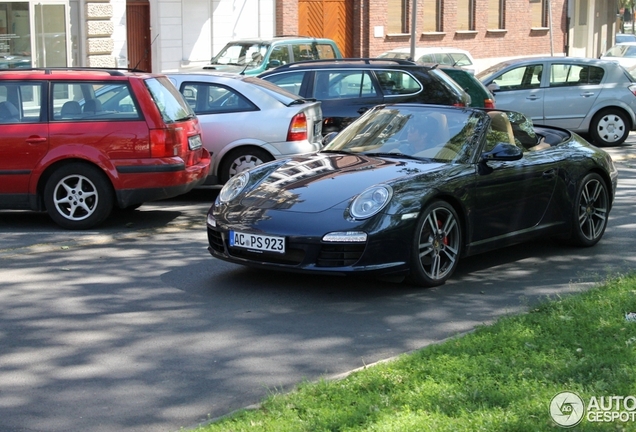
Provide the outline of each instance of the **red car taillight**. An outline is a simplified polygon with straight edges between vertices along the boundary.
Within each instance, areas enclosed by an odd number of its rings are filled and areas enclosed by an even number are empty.
[[[183,144],[180,139],[182,134],[180,129],[178,130],[167,128],[161,129],[154,129],[150,131],[150,156],[158,158],[165,157],[172,157],[180,154],[180,148],[182,148]]]
[[[294,116],[291,121],[287,137],[287,141],[301,141],[307,139],[307,121],[306,117],[304,113],[299,113]]]
[[[495,109],[495,101],[492,99],[485,99],[484,102],[484,107],[490,109]]]

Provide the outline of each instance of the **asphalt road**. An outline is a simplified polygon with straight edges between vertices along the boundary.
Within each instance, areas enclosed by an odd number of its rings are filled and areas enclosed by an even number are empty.
[[[211,258],[206,250],[205,215],[213,194],[202,190],[175,200],[144,205],[138,211],[118,213],[97,230],[82,232],[61,231],[43,214],[0,211],[0,431],[87,431],[96,432],[177,431],[257,402],[271,391],[285,390],[302,381],[334,376],[460,334],[505,314],[517,313],[546,298],[582,291],[611,276],[635,269],[636,213],[633,208],[636,189],[636,136],[631,136],[626,145],[610,150],[620,170],[618,193],[604,239],[591,249],[561,247],[549,242],[535,242],[463,260],[451,281],[441,288],[425,290],[377,280],[299,275],[251,270]]]

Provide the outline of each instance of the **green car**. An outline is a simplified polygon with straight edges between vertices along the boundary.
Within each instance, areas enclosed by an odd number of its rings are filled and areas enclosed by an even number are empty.
[[[306,60],[329,59],[343,58],[336,43],[332,39],[297,36],[283,36],[269,39],[243,39],[230,42],[202,69],[245,74],[244,75],[255,76],[269,69],[290,63]]]
[[[480,107],[494,109],[495,107],[495,97],[470,71],[457,67],[448,66],[440,64],[439,69],[445,73],[465,90],[471,97],[471,107]]]

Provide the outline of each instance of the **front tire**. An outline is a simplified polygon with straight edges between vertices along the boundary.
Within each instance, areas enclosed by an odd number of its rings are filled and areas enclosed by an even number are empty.
[[[584,177],[579,186],[574,204],[573,215],[573,227],[570,242],[578,246],[589,247],[595,245],[602,237],[607,225],[610,208],[610,201],[608,188],[601,176],[595,173],[590,173]]]
[[[443,285],[454,272],[458,264],[461,247],[462,231],[456,211],[450,204],[444,201],[434,201],[423,210],[416,226],[412,248],[410,273],[408,279],[413,284],[428,287]]]
[[[58,168],[51,176],[44,187],[44,200],[47,211],[52,220],[65,229],[79,230],[92,228],[105,220],[110,214],[113,208],[114,194],[107,177],[97,168],[83,163],[72,163]]]
[[[629,134],[629,121],[624,113],[615,109],[606,109],[595,115],[591,122],[589,132],[593,142],[600,147],[617,146],[623,143]]]
[[[245,148],[238,148],[228,153],[224,158],[220,168],[220,181],[224,184],[232,177],[245,170],[253,168],[261,164],[274,160],[274,158],[267,152],[261,149],[253,147],[249,147]]]

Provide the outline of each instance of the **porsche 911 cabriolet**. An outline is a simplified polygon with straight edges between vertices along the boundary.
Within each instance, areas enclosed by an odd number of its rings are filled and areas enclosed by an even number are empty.
[[[333,138],[319,152],[274,161],[235,175],[225,185],[207,214],[208,251],[216,258],[253,267],[313,273],[354,274],[400,277],[413,284],[428,287],[444,284],[457,268],[460,258],[544,236],[586,247],[595,245],[605,232],[617,184],[617,171],[609,155],[574,133],[560,128],[533,125],[524,115],[514,112],[413,104],[397,104],[375,107]],[[426,137],[418,142],[412,140],[417,128]]]

